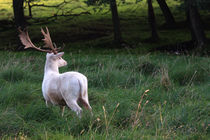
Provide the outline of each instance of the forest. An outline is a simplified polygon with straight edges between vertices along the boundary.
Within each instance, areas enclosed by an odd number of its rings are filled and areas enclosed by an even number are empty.
[[[149,139],[208,139],[210,135],[209,105],[210,77],[210,1],[206,0],[0,0],[0,139],[4,140],[11,139],[25,140],[30,139],[56,139],[111,139]],[[45,76],[48,56],[46,52],[58,55],[64,52],[62,57],[68,64],[59,68],[60,73],[75,71],[81,73],[87,77],[89,102],[92,108],[92,115],[83,103],[79,101],[79,105],[82,109],[81,119],[72,107],[67,107],[62,115],[59,105],[46,105],[43,95],[42,83]]]

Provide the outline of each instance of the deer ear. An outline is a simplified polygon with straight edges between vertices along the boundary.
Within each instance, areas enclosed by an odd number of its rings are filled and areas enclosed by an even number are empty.
[[[56,56],[57,57],[62,57],[64,54],[64,52],[59,52],[61,53],[57,53]]]

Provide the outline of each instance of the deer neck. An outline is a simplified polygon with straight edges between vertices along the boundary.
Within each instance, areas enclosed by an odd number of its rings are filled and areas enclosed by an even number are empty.
[[[54,73],[59,74],[59,70],[58,66],[54,63],[47,61],[46,61],[45,65],[44,74],[47,75],[50,73]]]

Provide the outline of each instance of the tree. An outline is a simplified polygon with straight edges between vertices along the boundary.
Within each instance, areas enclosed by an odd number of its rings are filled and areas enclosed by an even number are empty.
[[[117,9],[116,0],[110,0],[110,7],[112,15],[112,19],[114,31],[114,41],[118,44],[120,44],[122,40],[121,36],[120,27],[120,22]]]
[[[30,17],[32,18],[32,8],[31,3],[35,0],[25,0],[25,2],[26,2],[28,6],[29,16]]]
[[[14,19],[16,27],[19,27],[24,28],[26,24],[24,16],[24,12],[23,7],[24,0],[13,0],[13,5]]]
[[[148,21],[150,25],[152,34],[151,36],[151,40],[156,41],[159,39],[157,32],[156,23],[156,21],[155,16],[152,4],[152,0],[147,0],[148,4]]]
[[[99,5],[97,6],[109,4],[110,6],[112,16],[112,20],[114,32],[114,42],[118,44],[121,44],[122,42],[122,40],[120,28],[120,21],[119,19],[117,7],[116,0],[87,0],[85,1],[87,5]]]
[[[204,44],[205,44],[206,38],[203,27],[200,15],[198,9],[196,2],[193,0],[185,0],[186,8],[186,12],[187,18],[189,25],[191,33],[192,41],[195,43],[196,47],[200,49],[203,48]]]
[[[175,21],[173,16],[165,0],[157,0],[158,3],[162,11],[166,21],[167,26],[168,25],[173,25],[171,26],[175,25]]]
[[[14,19],[16,27],[17,28],[19,28],[24,29],[26,26],[26,22],[24,17],[24,13],[23,6],[24,0],[13,0],[13,5]],[[22,50],[24,48],[19,38],[18,37],[18,32],[16,32],[16,36],[17,44],[16,50]]]

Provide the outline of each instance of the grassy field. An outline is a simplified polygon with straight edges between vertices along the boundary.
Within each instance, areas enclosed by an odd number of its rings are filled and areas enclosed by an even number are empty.
[[[131,44],[134,49],[114,49],[112,45],[113,35],[111,16],[108,10],[108,6],[101,11],[99,6],[94,12],[93,7],[88,7],[81,2],[74,1],[66,6],[65,10],[73,9],[73,6],[82,6],[83,9],[79,8],[72,12],[73,14],[88,10],[92,15],[86,15],[53,19],[48,22],[43,22],[42,18],[55,14],[55,9],[39,8],[33,8],[34,19],[28,21],[31,25],[28,27],[30,36],[35,44],[40,45],[41,38],[40,27],[48,26],[51,33],[52,40],[59,46],[65,44],[65,52],[64,59],[68,62],[67,66],[60,69],[60,72],[73,71],[79,71],[88,77],[89,91],[89,100],[92,107],[94,115],[92,117],[89,112],[84,109],[82,120],[78,118],[75,113],[66,108],[64,117],[61,117],[60,109],[56,106],[46,107],[42,94],[41,88],[45,59],[45,54],[31,51],[17,52],[11,51],[17,46],[16,41],[16,29],[12,26],[0,33],[0,139],[38,139],[54,140],[61,139],[129,139],[208,139],[210,136],[209,104],[210,98],[209,94],[210,88],[210,60],[209,56],[203,56],[162,53],[149,53],[149,49],[168,44],[174,44],[178,42],[190,40],[190,33],[184,22],[184,11],[177,10],[178,1],[168,0],[169,5],[180,28],[167,30],[161,27],[164,22],[164,18],[156,2],[154,4],[158,26],[158,30],[161,40],[156,43],[145,42],[145,39],[150,38],[150,29],[147,22],[146,5],[145,0],[137,4],[133,1],[129,0],[125,4],[119,3],[119,12],[121,20],[121,27],[123,39],[127,42]],[[0,1],[0,20],[12,19],[12,15],[11,0]],[[51,5],[61,2],[53,0],[40,2]],[[209,13],[205,13],[203,18],[208,19]],[[207,37],[210,37],[210,31],[206,30]],[[37,18],[41,18],[41,22],[37,22]],[[205,20],[205,24],[210,21]]]
[[[43,99],[41,91],[41,83],[43,75],[43,70],[45,58],[44,54],[32,52],[13,53],[11,52],[0,52],[1,67],[0,78],[0,92],[0,135],[1,139],[8,139],[13,138],[26,139],[140,139],[207,139],[209,136],[209,94],[210,88],[209,84],[210,62],[209,58],[198,57],[194,56],[176,56],[163,54],[143,55],[131,54],[126,51],[120,54],[114,54],[92,53],[83,52],[65,53],[64,58],[68,61],[68,66],[61,68],[61,72],[74,70],[83,73],[88,77],[89,83],[89,98],[94,114],[93,118],[85,109],[81,120],[76,117],[76,114],[68,110],[65,111],[64,117],[61,117],[59,107],[53,107],[47,108]],[[138,103],[142,106],[138,109]],[[143,92],[150,90],[146,94]]]

